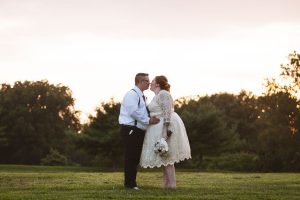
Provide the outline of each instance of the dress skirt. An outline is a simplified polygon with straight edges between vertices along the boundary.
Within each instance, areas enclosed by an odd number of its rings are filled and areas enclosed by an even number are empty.
[[[160,122],[157,124],[148,126],[145,136],[143,146],[140,162],[141,167],[146,168],[151,168],[165,166],[171,164],[177,163],[186,159],[191,159],[191,152],[189,143],[185,127],[183,122],[177,113],[173,112],[172,111],[171,116],[170,124],[168,129],[174,132],[169,136],[167,140],[169,151],[165,154],[161,156],[154,152],[154,146],[156,141],[162,138],[163,122],[164,121],[162,117],[160,117]]]

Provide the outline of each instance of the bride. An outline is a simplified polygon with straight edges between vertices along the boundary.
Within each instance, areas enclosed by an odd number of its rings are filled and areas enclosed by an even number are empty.
[[[155,116],[160,118],[160,122],[154,125],[150,125],[147,129],[144,140],[142,152],[140,162],[141,167],[145,168],[150,167],[150,168],[163,166],[163,178],[162,187],[176,189],[175,168],[173,164],[191,158],[191,154],[190,147],[185,127],[181,119],[178,114],[174,112],[174,106],[172,97],[170,93],[170,86],[166,77],[164,76],[156,76],[152,81],[150,86],[150,90],[156,94],[148,106],[149,111],[151,116]],[[163,138],[167,143],[166,147],[168,150],[164,153],[158,151],[154,151],[155,147],[155,143]]]

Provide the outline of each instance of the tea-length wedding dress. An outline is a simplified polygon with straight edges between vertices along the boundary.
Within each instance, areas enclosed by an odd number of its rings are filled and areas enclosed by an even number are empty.
[[[145,168],[150,167],[150,168],[164,166],[185,160],[191,158],[191,152],[189,143],[185,127],[183,122],[177,113],[174,112],[174,106],[172,97],[169,92],[165,90],[161,90],[152,100],[148,106],[149,111],[151,116],[156,116],[160,118],[160,122],[154,125],[150,125],[147,129],[144,140],[142,152],[140,162],[141,167]],[[162,138],[164,121],[170,123],[168,130],[172,130],[172,134],[168,137],[167,141],[169,149],[168,153],[162,156],[154,152],[154,145],[156,141]]]

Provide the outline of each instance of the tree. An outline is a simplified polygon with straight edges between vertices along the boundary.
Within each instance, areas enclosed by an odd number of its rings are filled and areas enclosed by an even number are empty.
[[[235,129],[238,134],[241,140],[241,145],[237,146],[236,150],[248,152],[255,152],[257,141],[256,129],[258,124],[257,121],[259,113],[257,109],[257,97],[250,92],[242,90],[238,95],[227,93],[222,93],[214,94],[210,96],[199,97],[199,103],[206,104],[213,104],[218,110],[222,112],[224,116],[224,120],[228,129]]]
[[[47,155],[52,147],[60,152],[64,152],[66,146],[67,140],[65,136],[65,130],[71,130],[78,131],[80,127],[78,112],[74,108],[74,101],[71,90],[67,87],[60,84],[56,85],[50,84],[46,80],[33,82],[29,81],[22,82],[18,81],[12,86],[8,84],[2,84],[0,90],[0,127],[3,127],[0,136],[0,143],[4,141],[6,145],[0,145],[0,162],[5,163],[18,163],[39,164],[41,159]]]
[[[266,89],[266,94],[270,95],[279,92],[283,92],[288,93],[293,96],[296,96],[299,100],[300,96],[300,54],[298,54],[295,50],[294,52],[288,55],[289,63],[287,64],[282,64],[280,65],[281,69],[280,77],[281,75],[282,80],[279,81],[274,78],[268,79],[266,81],[265,86],[267,90]]]
[[[260,157],[262,168],[264,170],[272,171],[293,170],[299,170],[300,168],[300,147],[300,138],[299,134],[300,122],[300,111],[297,107],[298,102],[296,98],[291,97],[291,94],[283,92],[280,92],[264,96],[259,98],[259,108],[261,111],[260,117],[261,129],[258,129],[258,148],[257,150]]]
[[[244,147],[240,150],[253,152],[255,148],[256,138],[256,129],[258,116],[257,105],[257,97],[250,92],[243,90],[237,95],[226,93],[213,94],[209,97],[206,97],[204,101],[210,102],[225,114],[225,118],[228,128],[232,128],[236,127],[236,131],[240,136],[241,139],[244,140]]]
[[[229,127],[227,124],[226,117],[223,112],[219,110],[216,106],[209,102],[204,102],[200,99],[196,100],[184,101],[186,100],[180,100],[181,102],[185,102],[185,104],[176,107],[176,112],[181,116],[187,130],[189,140],[192,152],[193,161],[192,161],[198,168],[201,164],[204,156],[217,156],[224,152],[228,152],[233,150],[240,145],[240,141],[235,126]]]
[[[118,119],[120,108],[120,103],[117,103],[112,99],[107,103],[102,102],[100,106],[96,108],[96,116],[90,116],[90,123],[85,126],[78,142],[79,147],[85,149],[87,153],[94,157],[94,161],[90,164],[101,166],[104,167],[108,167],[117,168],[121,166],[123,162],[123,148],[120,133],[120,127],[118,123]]]
[[[280,75],[289,82],[289,86],[290,92],[292,92],[292,90],[295,95],[299,95],[300,89],[300,54],[296,54],[298,53],[295,51],[288,56],[288,57],[290,61],[291,62],[285,65],[282,64],[281,66],[281,70],[282,70]]]
[[[300,126],[300,103],[299,99],[300,85],[300,55],[295,52],[288,55],[289,63],[281,66],[281,71],[280,75],[282,79],[280,82],[273,78],[271,80],[267,78],[265,95],[259,98],[261,108],[259,108],[261,111],[260,115],[262,124],[264,124],[266,128],[262,130],[259,139],[260,149],[259,153],[263,161],[263,168],[266,170],[300,170],[300,132],[299,134]]]

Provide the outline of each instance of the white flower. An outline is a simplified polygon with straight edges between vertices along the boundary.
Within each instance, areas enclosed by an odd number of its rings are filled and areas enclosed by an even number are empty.
[[[158,140],[157,141],[154,146],[154,150],[156,154],[157,153],[162,156],[163,155],[167,153],[168,151],[168,145],[164,138],[162,138]]]

